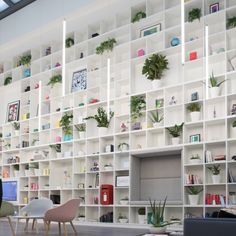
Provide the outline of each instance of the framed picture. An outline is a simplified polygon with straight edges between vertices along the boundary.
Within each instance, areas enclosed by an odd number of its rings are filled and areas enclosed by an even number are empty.
[[[129,185],[129,176],[116,176],[116,187],[128,187]]]
[[[75,72],[74,71],[72,75],[71,92],[81,91],[82,90],[86,90],[87,88],[87,69],[85,68],[80,70],[79,70]]]
[[[195,92],[191,94],[191,101],[194,101],[199,100],[199,96],[198,92]]]
[[[219,3],[215,3],[210,5],[210,10],[209,8],[210,13],[214,13],[219,11]]]
[[[196,135],[191,135],[190,137],[190,141],[191,143],[200,142],[201,141],[200,134],[194,134]]]
[[[142,37],[150,35],[161,31],[161,23],[154,25],[140,30],[140,37]]]
[[[20,100],[18,100],[13,102],[12,102],[8,104],[7,109],[7,113],[6,122],[18,121],[19,119],[19,114],[20,104]]]
[[[232,107],[231,111],[231,115],[235,115],[236,113],[236,104],[233,104]]]
[[[163,107],[164,103],[164,99],[156,99],[155,102],[156,108],[160,108]]]

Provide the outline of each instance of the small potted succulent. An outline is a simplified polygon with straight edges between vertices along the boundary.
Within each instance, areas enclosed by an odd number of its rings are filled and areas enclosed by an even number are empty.
[[[199,8],[193,8],[190,12],[189,10],[188,17],[188,21],[191,22],[192,22],[197,19],[200,21],[201,15],[202,17],[201,9]]]
[[[9,76],[5,78],[4,82],[4,86],[6,86],[12,83],[12,78],[13,77]]]
[[[125,216],[121,214],[120,214],[118,218],[118,221],[123,224],[126,223],[128,223],[128,218]]]
[[[76,130],[80,133],[79,134],[80,139],[84,139],[86,136],[86,125],[84,124],[77,124],[79,125],[75,125]]]
[[[221,180],[221,176],[220,174],[221,170],[221,166],[219,165],[212,165],[214,166],[207,167],[210,172],[211,170],[212,176],[212,180],[213,184],[219,184]]]
[[[146,213],[145,207],[142,207],[138,209],[138,223],[140,224],[144,224],[145,223],[145,219]]]
[[[166,128],[169,132],[169,133],[172,137],[172,144],[174,145],[178,145],[180,142],[180,137],[183,129],[184,121],[183,123],[179,125],[175,124],[175,126],[173,127]]]
[[[31,62],[31,58],[32,58],[31,54],[26,54],[28,55],[25,55],[21,57],[20,56],[19,64],[23,66],[24,66],[24,68],[23,72],[24,78],[29,77],[31,74],[30,66]]]
[[[15,136],[19,136],[20,125],[21,124],[17,122],[13,122],[12,125],[14,129]]]
[[[120,199],[120,205],[128,205],[129,201],[129,198],[127,196]]]
[[[220,91],[221,87],[220,86],[226,81],[224,80],[220,82],[218,82],[216,78],[214,76],[213,71],[212,74],[210,77],[210,88],[209,86],[211,98],[214,98],[220,95]]]
[[[232,123],[232,137],[236,137],[236,121],[235,119]]]
[[[104,170],[107,171],[112,171],[113,169],[113,167],[111,163],[106,164],[104,166]]]
[[[98,46],[96,48],[96,54],[101,55],[105,54],[104,53],[108,54],[108,53],[112,52],[114,47],[117,42],[115,38],[109,38],[109,39],[103,42]]]
[[[192,164],[197,164],[201,163],[201,159],[199,155],[200,154],[195,154],[197,155],[192,155],[189,160],[189,163]]]
[[[129,149],[129,144],[124,142],[125,143],[120,143],[118,146],[118,150],[122,152],[124,151],[128,151]]]
[[[164,116],[162,115],[160,115],[158,111],[154,111],[156,112],[151,112],[150,114],[150,118],[153,124],[153,127],[156,128],[161,126],[162,124],[162,120],[163,122]]]
[[[132,19],[132,23],[139,22],[141,19],[146,18],[146,13],[142,11],[139,11],[139,13],[138,11]]]
[[[190,113],[192,123],[193,122],[199,121],[200,120],[200,116],[201,104],[196,102],[197,103],[190,103],[187,107],[187,109]]]
[[[189,201],[189,203],[191,206],[195,206],[199,204],[199,200],[200,194],[203,190],[204,189],[200,186],[190,186],[186,187],[186,192],[187,190]]]
[[[65,44],[66,44],[66,48],[69,48],[73,46],[74,44],[74,39],[70,37],[68,39],[67,37]]]

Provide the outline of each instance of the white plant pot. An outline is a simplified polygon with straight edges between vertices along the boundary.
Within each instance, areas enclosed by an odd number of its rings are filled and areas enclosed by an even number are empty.
[[[178,137],[173,137],[172,140],[172,145],[176,145],[180,144],[180,138]]]
[[[107,171],[112,171],[113,169],[113,167],[111,166],[108,166],[104,167],[104,170]]]
[[[199,194],[195,195],[188,195],[189,200],[189,204],[193,206],[198,205],[199,201]]]
[[[128,219],[119,219],[119,222],[123,224],[126,223],[128,223]]]
[[[155,122],[154,124],[153,122],[153,127],[156,128],[160,127],[161,125],[162,127],[162,123],[160,122]]]
[[[56,154],[56,158],[61,158],[62,157],[62,153],[58,152]]]
[[[80,139],[85,139],[86,133],[87,132],[79,132],[79,135]]]
[[[152,83],[152,88],[155,89],[159,89],[162,85],[162,80],[153,80]]]
[[[19,136],[20,131],[19,130],[15,130],[15,132],[14,130],[15,136]]]
[[[120,205],[128,205],[129,201],[127,200],[120,200]]]
[[[141,224],[145,224],[145,215],[138,215],[138,223]]]
[[[221,176],[219,175],[212,175],[212,180],[213,184],[219,184],[221,180]]]
[[[153,234],[162,234],[166,232],[166,227],[157,227],[151,226],[149,229],[150,233]]]
[[[17,171],[14,171],[14,177],[17,177],[15,178],[19,177],[19,173],[21,172]]]
[[[211,98],[214,98],[219,96],[220,94],[220,87],[213,87],[208,90],[210,90],[210,94]]]
[[[85,217],[78,217],[79,222],[85,222]]]
[[[99,135],[102,136],[106,135],[108,132],[108,128],[104,127],[99,127]]]
[[[236,136],[236,127],[232,127],[232,138],[235,138]]]
[[[190,159],[189,162],[189,164],[197,164],[201,163],[201,159]]]
[[[190,114],[192,123],[193,122],[195,122],[200,120],[200,112],[196,111],[195,112],[191,112]]]

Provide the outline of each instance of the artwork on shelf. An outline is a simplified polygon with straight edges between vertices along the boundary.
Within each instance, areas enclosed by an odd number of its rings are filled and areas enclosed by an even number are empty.
[[[235,115],[236,113],[236,104],[233,104],[232,107],[231,111],[231,115]]]
[[[164,103],[164,99],[156,99],[155,102],[156,108],[160,108],[163,107]]]
[[[198,59],[197,58],[197,52],[195,51],[191,52],[189,54],[189,59],[190,61]]]
[[[73,73],[71,87],[71,92],[81,91],[82,90],[86,90],[87,88],[87,69],[85,68],[80,70],[79,70]]]
[[[174,37],[172,38],[170,43],[172,47],[178,46],[180,43],[180,39],[178,37]]]
[[[161,31],[161,23],[157,24],[154,25],[140,30],[140,37],[142,37],[150,35]]]
[[[200,134],[195,134],[190,136],[190,141],[191,143],[200,142],[201,141]]]
[[[210,14],[213,13],[220,11],[219,10],[219,3],[213,3],[215,4],[211,4],[209,8],[211,8],[209,10]]]
[[[116,176],[116,187],[128,187],[129,185],[129,176]]]
[[[6,122],[18,121],[19,119],[19,114],[20,104],[20,100],[15,101],[10,103],[8,103],[7,110],[7,115]]]
[[[198,92],[195,92],[191,94],[191,101],[195,101],[199,100],[199,96]]]
[[[177,100],[176,100],[175,96],[172,96],[170,101],[169,104],[170,105],[176,105],[177,104]]]

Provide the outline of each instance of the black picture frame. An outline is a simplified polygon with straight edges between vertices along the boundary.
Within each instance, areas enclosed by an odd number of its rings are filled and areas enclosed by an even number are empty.
[[[87,89],[87,68],[82,68],[84,69],[81,69],[77,71],[73,72],[72,77],[71,86],[71,90],[72,94],[74,92],[85,90]]]
[[[6,122],[11,122],[18,121],[19,119],[20,104],[20,100],[19,100],[12,102],[8,103],[7,107]]]

